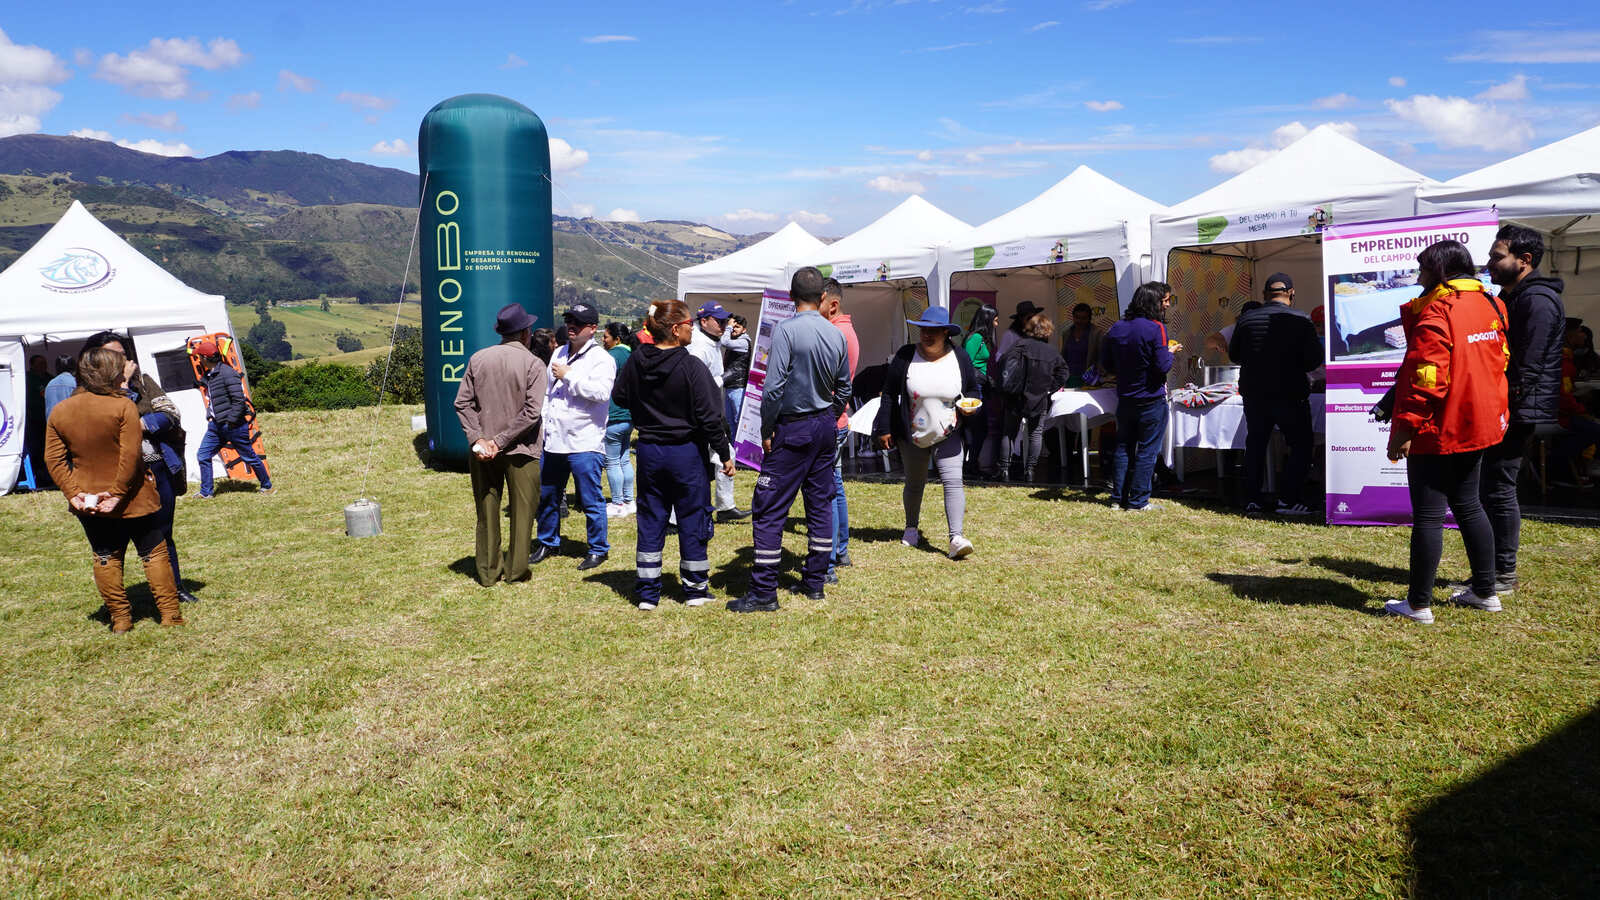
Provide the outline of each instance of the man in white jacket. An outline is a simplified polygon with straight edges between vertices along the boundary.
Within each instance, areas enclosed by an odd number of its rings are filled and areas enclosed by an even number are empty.
[[[696,314],[696,325],[688,352],[706,365],[718,387],[724,388],[724,361],[720,341],[727,327],[730,315],[720,303],[712,301],[701,306]],[[750,514],[748,510],[741,510],[736,507],[734,496],[734,484],[732,476],[724,474],[719,457],[713,452],[711,460],[715,483],[714,515],[717,522],[730,522],[748,518]],[[737,426],[737,422],[729,422],[728,429],[731,435]]]
[[[604,467],[603,440],[616,369],[614,359],[594,339],[598,321],[598,313],[591,304],[577,303],[563,315],[570,343],[556,349],[548,368],[549,384],[543,411],[544,438],[537,536],[528,562],[534,565],[555,554],[561,544],[559,503],[571,474],[587,524],[587,553],[577,568],[584,571],[598,566],[608,558],[607,521],[600,477]]]

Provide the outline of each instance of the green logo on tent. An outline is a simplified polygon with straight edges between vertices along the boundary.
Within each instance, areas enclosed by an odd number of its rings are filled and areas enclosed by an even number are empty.
[[[1198,243],[1207,244],[1216,240],[1227,227],[1228,221],[1227,217],[1216,216],[1212,217],[1203,217],[1197,220],[1197,231]]]
[[[823,265],[817,267],[820,274],[825,278],[831,277],[834,269],[833,265]]]
[[[992,246],[974,247],[973,254],[973,260],[974,268],[978,269],[982,269],[992,260],[995,255],[995,251]]]

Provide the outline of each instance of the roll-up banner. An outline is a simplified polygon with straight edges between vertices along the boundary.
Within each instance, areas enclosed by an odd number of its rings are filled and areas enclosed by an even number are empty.
[[[735,432],[735,446],[734,457],[737,462],[759,471],[763,457],[761,430],[761,401],[772,344],[772,336],[777,324],[794,316],[794,305],[787,291],[768,289],[763,295],[744,400]]]
[[[542,121],[531,110],[507,98],[485,94],[468,94],[445,100],[428,112],[421,123],[418,140],[421,213],[418,238],[422,285],[425,404],[429,444],[434,458],[464,464],[469,450],[453,405],[468,359],[476,351],[500,341],[494,329],[498,309],[514,301],[536,317],[536,327],[553,327],[553,269],[549,141]]]
[[[7,494],[15,483],[20,470],[22,454],[24,450],[23,419],[23,408],[14,408],[12,371],[9,365],[0,364],[0,496]]]
[[[1480,271],[1485,265],[1499,222],[1493,209],[1332,226],[1323,233],[1323,268],[1326,281],[1327,366],[1326,417],[1327,465],[1326,513],[1329,524],[1366,525],[1410,525],[1411,509],[1404,460],[1392,464],[1387,458],[1389,424],[1376,422],[1369,411],[1393,385],[1407,346],[1400,324],[1400,306],[1419,296],[1416,256],[1423,249],[1441,240],[1457,240],[1467,247]],[[1493,291],[1486,274],[1480,279]]]

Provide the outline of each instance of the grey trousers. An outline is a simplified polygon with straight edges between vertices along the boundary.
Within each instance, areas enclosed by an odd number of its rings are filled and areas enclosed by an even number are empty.
[[[918,527],[923,496],[928,477],[930,459],[935,463],[944,492],[944,505],[950,536],[963,535],[965,504],[965,496],[963,479],[963,443],[961,435],[958,431],[942,442],[924,450],[909,441],[900,442],[899,447],[905,470],[903,496],[906,524],[908,528]]]

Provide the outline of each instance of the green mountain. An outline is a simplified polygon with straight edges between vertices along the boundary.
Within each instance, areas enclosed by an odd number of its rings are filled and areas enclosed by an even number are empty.
[[[325,295],[391,303],[398,297],[415,220],[416,176],[405,172],[293,151],[235,151],[204,159],[159,157],[88,139],[42,135],[23,135],[0,139],[0,269],[28,249],[76,199],[137,248],[197,289],[225,295],[234,303],[301,301]],[[557,216],[553,218],[558,293],[568,298],[591,293],[601,311],[618,316],[640,316],[649,300],[674,294],[677,270],[740,249],[766,235],[739,236],[691,222],[614,223]],[[419,277],[414,261],[406,284],[414,292]]]

